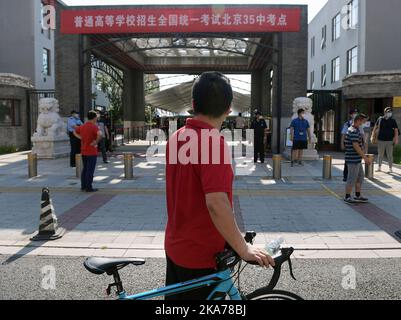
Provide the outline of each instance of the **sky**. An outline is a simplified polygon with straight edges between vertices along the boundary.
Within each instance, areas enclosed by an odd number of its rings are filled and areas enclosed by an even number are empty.
[[[98,5],[159,5],[168,5],[172,3],[171,0],[62,0],[65,4],[73,6]],[[246,4],[308,4],[308,16],[310,22],[314,17],[327,2],[329,0],[263,0],[265,1],[257,0],[246,0]],[[250,75],[229,75],[234,90],[246,94],[250,94]],[[171,78],[172,75],[157,75],[160,79],[161,90],[167,89],[175,85],[180,82],[184,82],[193,80],[193,76],[183,75]],[[208,0],[178,0],[173,4],[203,4],[207,5],[214,4],[212,5],[221,4],[244,4],[244,0],[218,0],[214,1]]]

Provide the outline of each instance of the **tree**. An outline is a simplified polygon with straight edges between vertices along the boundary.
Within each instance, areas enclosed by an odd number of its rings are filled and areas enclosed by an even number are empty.
[[[113,120],[114,124],[121,122],[123,118],[123,101],[122,97],[123,91],[121,87],[107,74],[102,72],[96,72],[96,84],[100,86],[100,90],[105,93],[110,103],[110,113]]]

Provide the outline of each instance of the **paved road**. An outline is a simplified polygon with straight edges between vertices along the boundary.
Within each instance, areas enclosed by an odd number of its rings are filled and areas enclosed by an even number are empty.
[[[292,291],[308,299],[401,299],[401,259],[337,259],[309,260],[299,259],[294,261],[294,272],[299,281],[291,281],[286,267],[281,281],[278,288]],[[105,299],[104,290],[111,281],[111,278],[105,275],[93,275],[86,271],[82,265],[84,258],[60,257],[22,257],[7,265],[0,265],[0,299]],[[165,263],[163,259],[147,259],[147,263],[143,266],[138,267],[128,266],[120,272],[127,291],[131,293],[154,288],[163,284]],[[255,284],[266,284],[271,273],[256,267],[249,266],[244,270],[241,282],[244,291],[249,292],[255,288]],[[54,266],[56,273],[56,290],[44,290],[41,286],[43,276],[41,269],[46,266]],[[342,271],[345,266],[353,266],[356,271],[356,290],[345,290],[342,286],[343,276]],[[9,257],[0,255],[0,261],[3,262]]]

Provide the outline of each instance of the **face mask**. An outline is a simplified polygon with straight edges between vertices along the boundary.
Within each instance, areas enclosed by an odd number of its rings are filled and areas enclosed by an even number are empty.
[[[356,120],[355,119],[357,115],[358,114],[353,114],[352,116],[352,120]]]
[[[394,115],[392,113],[386,113],[386,115],[385,115],[388,120],[390,118]]]

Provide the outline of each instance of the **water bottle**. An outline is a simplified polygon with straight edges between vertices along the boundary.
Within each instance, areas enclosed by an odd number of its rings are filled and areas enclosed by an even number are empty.
[[[284,241],[285,240],[281,237],[277,239],[272,241],[266,245],[265,249],[270,256],[274,256],[279,252],[281,245]]]

